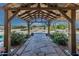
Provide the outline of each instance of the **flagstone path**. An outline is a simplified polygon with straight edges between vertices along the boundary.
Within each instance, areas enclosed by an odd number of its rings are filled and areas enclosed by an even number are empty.
[[[21,48],[17,51],[15,55],[22,56],[65,56],[65,55],[59,47],[54,43],[53,43],[51,39],[47,36],[46,35],[45,33],[35,33],[34,35],[29,38]]]

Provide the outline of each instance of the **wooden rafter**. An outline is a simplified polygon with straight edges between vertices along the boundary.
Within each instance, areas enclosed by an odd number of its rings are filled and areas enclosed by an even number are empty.
[[[46,13],[42,11],[41,12],[46,14],[54,18],[56,18],[56,16],[54,16],[48,13]]]
[[[53,14],[57,16],[60,16],[60,14],[58,14],[52,11],[46,10],[48,13]]]
[[[70,22],[71,22],[71,18],[68,16],[66,16],[68,15],[64,13],[63,10],[59,10],[60,13]]]
[[[9,21],[17,15],[20,10],[16,10],[16,12],[8,19]]]
[[[32,12],[30,11],[25,11],[25,12],[17,16],[21,16],[27,13]]]
[[[45,18],[49,19],[48,18],[52,19],[55,18],[47,14],[49,16],[43,15],[43,18],[47,17]],[[32,15],[33,16],[35,16],[36,13]],[[44,13],[42,11],[41,15],[42,13],[44,14],[46,13]],[[37,14],[38,14],[38,13],[37,12]]]
[[[29,12],[29,13],[25,13],[26,15],[24,15],[25,16],[21,15],[20,17],[24,18],[30,15],[29,14],[33,14],[36,13],[37,11],[34,12],[32,13]],[[22,16],[23,16],[23,17]]]

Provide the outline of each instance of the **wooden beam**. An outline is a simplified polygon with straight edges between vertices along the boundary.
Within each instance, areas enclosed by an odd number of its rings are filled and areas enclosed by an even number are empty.
[[[23,17],[21,18],[26,18],[24,17],[29,16],[30,18],[31,14],[34,14],[35,18],[36,18],[37,14],[36,16],[37,12],[36,10],[35,12],[31,13],[29,13]],[[50,15],[48,16],[54,17],[56,16]],[[41,13],[48,14],[44,12],[43,12]],[[32,16],[33,16],[34,15],[32,15]]]
[[[71,24],[72,23],[68,22],[68,47],[71,52]]]
[[[56,18],[56,16],[54,16],[48,13],[46,13],[42,11],[41,12],[46,14],[54,18]]]
[[[28,21],[31,21],[31,18],[29,17],[25,18],[21,18],[26,20]]]
[[[21,17],[19,18],[25,19],[30,18],[30,15],[32,20],[34,18],[31,16],[35,16],[36,19],[36,15],[37,11],[36,11],[32,13],[30,13],[27,15],[23,17]],[[32,14],[34,15],[31,15]],[[29,16],[29,17],[28,18],[28,16]]]
[[[22,16],[24,17],[20,16],[20,17],[24,18],[28,16],[30,15],[28,14],[33,14],[37,12],[36,10],[35,12],[31,13],[26,13],[27,15]]]
[[[31,19],[34,19],[30,13],[28,14]],[[35,10],[35,12],[36,12],[36,11]]]
[[[15,15],[16,17],[16,14],[20,11],[16,11],[9,19],[9,15],[8,10],[4,10],[5,12],[5,17],[4,30],[4,46],[7,54],[8,53],[9,55],[11,44],[11,40],[10,36],[11,30],[11,25],[10,21]]]
[[[79,7],[79,5],[74,3],[72,3],[73,6],[77,8]]]
[[[60,9],[59,12],[70,22],[71,22],[71,18],[68,16],[66,16],[68,15],[64,13],[63,10]]]
[[[17,16],[21,16],[30,12],[32,11],[25,11],[25,12]]]
[[[71,53],[72,55],[76,54],[76,29],[75,25],[76,19],[76,11],[77,10],[73,9],[71,11],[71,19],[72,17],[71,26]]]
[[[40,9],[40,4],[39,2],[37,7],[39,8],[38,13],[38,17],[39,19]]]
[[[28,36],[30,36],[30,21],[27,22],[28,28]]]
[[[54,19],[54,17],[52,17],[49,15],[40,11],[41,15],[41,18],[46,19],[50,20],[48,19]],[[45,14],[46,14],[46,15],[45,16]]]
[[[15,14],[14,12],[13,15],[7,20],[11,21],[12,19],[13,18],[17,15],[20,10],[16,10]],[[8,14],[8,16],[9,16],[9,15]]]
[[[24,17],[18,17],[22,19],[26,19],[30,18],[31,20],[30,21],[34,19],[35,16],[35,20],[37,15],[35,15],[39,13],[37,12],[34,13],[29,13],[28,16],[23,18]],[[44,17],[42,18],[47,19],[45,18],[50,19],[48,18],[53,19],[54,19],[54,18],[47,14],[42,16]],[[40,11],[40,14],[45,14],[45,13]],[[31,19],[30,17],[31,15]],[[33,15],[32,16],[32,14],[33,14]],[[30,15],[30,16],[29,17],[29,15]],[[40,15],[39,14],[39,16],[40,16]],[[34,17],[33,18],[33,16],[34,16]]]
[[[72,7],[41,7],[40,9],[37,7],[32,8],[28,7],[23,8],[25,7],[15,8],[11,8],[7,7],[6,9],[11,10],[15,9],[24,10],[53,10],[66,9],[66,10],[77,9],[75,10],[79,9],[79,7],[74,7],[76,8]]]
[[[44,15],[45,13],[42,12],[42,18],[45,18],[46,20],[46,17],[49,21],[49,17],[51,19],[54,19],[54,17],[53,17],[48,14]]]
[[[64,16],[68,21],[69,19],[69,21],[71,24],[71,54],[76,54],[76,30],[75,26],[76,16],[76,11],[77,10],[73,9],[71,11],[71,18],[66,15],[66,14],[61,11],[63,10],[59,10]]]
[[[8,10],[5,10],[5,17],[4,30],[4,46],[7,54],[8,53],[9,55],[10,47],[10,38],[9,40],[10,35],[9,34],[10,30],[8,29],[10,26],[10,24],[8,20]]]
[[[50,20],[51,19],[55,19],[53,17],[49,17],[48,15],[44,16],[42,18]]]
[[[60,14],[57,14],[57,11],[56,13],[52,11],[48,10],[46,10],[48,13],[53,14],[57,16],[60,16]]]
[[[48,35],[50,35],[50,20],[48,20]]]

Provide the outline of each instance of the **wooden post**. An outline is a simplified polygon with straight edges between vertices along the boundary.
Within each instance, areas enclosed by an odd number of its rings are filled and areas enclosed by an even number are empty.
[[[72,23],[68,22],[68,47],[70,51],[71,49],[71,24]]]
[[[73,9],[71,11],[71,53],[72,55],[76,54],[76,30],[75,26],[76,16],[76,11],[77,10]]]
[[[28,23],[28,36],[30,36],[30,21],[26,22]]]
[[[57,27],[56,22],[56,20],[54,23],[54,31],[56,31],[56,25]]]
[[[75,9],[71,9],[71,18],[69,17],[64,13],[60,10],[60,12],[64,15],[67,20],[68,18],[68,20],[70,23],[71,32],[70,30],[71,33],[71,38],[70,42],[71,40],[70,44],[71,42],[70,46],[71,44],[70,48],[71,52],[72,55],[76,55],[76,31],[75,27],[76,15],[76,9],[74,8]]]
[[[48,19],[48,35],[50,35],[50,21]]]
[[[9,54],[10,48],[10,34],[9,36],[10,32],[9,30],[10,28],[10,24],[8,18],[8,10],[5,10],[5,17],[4,30],[4,46],[6,51],[4,52]]]

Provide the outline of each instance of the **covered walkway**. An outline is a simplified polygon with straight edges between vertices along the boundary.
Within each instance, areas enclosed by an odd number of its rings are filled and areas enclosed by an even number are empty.
[[[36,33],[27,40],[29,41],[26,41],[24,45],[17,51],[15,55],[29,56],[60,56],[58,55],[62,56],[66,56],[65,55],[61,50],[56,44],[52,43],[52,41],[48,36],[47,37],[45,33]]]
[[[6,6],[0,7],[0,10],[4,10],[5,16],[4,15],[5,20],[4,25],[4,43],[5,53],[8,53],[8,56],[11,48],[11,40],[10,36],[11,32],[11,21],[15,16],[27,22],[28,30],[27,29],[28,33],[28,36],[30,36],[30,26],[33,22],[32,23],[33,19],[35,21],[40,18],[43,19],[47,20],[48,31],[48,35],[50,35],[50,26],[52,21],[55,20],[61,20],[59,19],[64,20],[66,19],[69,23],[69,28],[68,26],[69,31],[69,35],[68,33],[69,37],[68,46],[69,50],[72,55],[77,55],[77,53],[76,49],[77,51],[76,46],[76,30],[75,30],[76,28],[75,23],[77,19],[78,21],[79,17],[78,18],[79,14],[79,4],[72,3],[68,4],[70,3],[7,3],[9,4],[4,5]],[[30,40],[32,38],[31,36]]]

